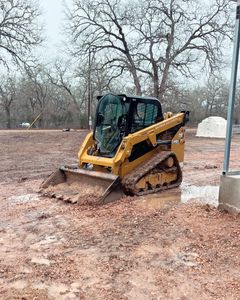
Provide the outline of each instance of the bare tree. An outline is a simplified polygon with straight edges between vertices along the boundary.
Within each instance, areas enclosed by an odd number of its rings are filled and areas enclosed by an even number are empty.
[[[112,83],[115,77],[111,75],[113,73],[101,68],[101,62],[96,61],[93,54],[85,59],[87,61],[83,60],[79,63],[76,63],[76,61],[67,61],[59,60],[55,61],[54,65],[46,72],[50,82],[58,89],[62,91],[61,92],[73,105],[75,109],[79,116],[79,121],[81,126],[85,125],[85,121],[88,107],[88,102],[90,101],[91,110],[91,114],[94,119],[93,111],[94,112],[96,105],[96,97],[108,91],[113,90],[113,86]]]
[[[193,0],[152,0],[143,2],[139,5],[135,5],[134,13],[131,18],[131,25],[136,31],[139,36],[137,47],[138,51],[134,57],[140,64],[139,70],[151,77],[153,84],[154,96],[162,98],[167,87],[167,82],[170,74],[172,73],[172,77],[178,75],[193,77],[192,72],[192,67],[196,67],[198,63],[203,67],[207,65],[212,69],[220,65],[222,56],[222,48],[226,39],[230,40],[232,29],[229,14],[230,9],[228,0],[213,0],[206,4],[199,3]]]
[[[50,89],[48,77],[47,77],[44,66],[42,65],[38,65],[38,66],[34,68],[30,68],[30,67],[25,68],[27,73],[28,79],[31,84],[31,93],[32,97],[29,97],[30,103],[31,101],[31,106],[38,107],[38,113],[41,113],[41,117],[39,119],[39,125],[40,127],[44,127],[44,115],[46,114],[48,102],[49,102],[50,95],[49,90]]]
[[[7,66],[8,66],[11,59],[15,61],[25,63],[29,57],[29,52],[30,54],[32,48],[37,45],[41,42],[40,33],[40,28],[38,24],[37,19],[39,15],[39,11],[37,5],[33,1],[29,0],[0,0],[0,62]]]
[[[207,117],[213,115],[223,115],[225,111],[226,107],[226,103],[227,97],[223,95],[225,94],[226,96],[226,91],[228,90],[226,82],[227,81],[222,78],[218,77],[214,74],[211,74],[208,79],[206,85],[204,93],[206,98],[205,103],[205,116]]]
[[[41,117],[36,125],[40,127],[50,127],[67,126],[71,124],[74,126],[80,125],[74,120],[79,120],[78,111],[67,93],[62,89],[51,83],[45,67],[40,65],[37,69],[27,69],[27,72],[22,74],[23,78],[20,78],[19,87],[19,91],[17,99],[15,103],[13,116],[17,120],[26,120],[31,123],[40,113]],[[16,116],[16,111],[19,114]]]
[[[202,4],[195,0],[151,0],[147,1],[141,0],[136,1],[116,0],[74,0],[74,7],[68,14],[70,21],[70,30],[75,48],[74,55],[81,55],[93,48],[98,55],[104,58],[103,68],[114,68],[120,71],[117,75],[126,74],[126,70],[131,73],[137,93],[141,94],[143,85],[147,81],[151,84],[154,96],[162,98],[167,88],[169,76],[182,76],[193,77],[193,69],[200,65],[202,67],[219,65],[221,58],[221,50],[226,40],[230,38],[232,30],[229,14],[230,8],[228,0],[215,0]]]
[[[7,128],[11,129],[11,110],[15,100],[16,100],[16,89],[17,89],[16,85],[16,81],[14,77],[9,77],[3,78],[0,83],[0,105],[3,109],[5,111],[7,122]]]
[[[51,69],[53,70],[47,72],[47,75],[51,83],[57,87],[57,88],[61,89],[68,94],[75,106],[78,111],[79,112],[80,112],[83,105],[83,99],[79,100],[75,92],[74,87],[75,87],[72,83],[71,79],[75,79],[77,82],[76,77],[75,77],[73,73],[70,76],[69,71],[69,67],[70,63],[69,61],[65,62],[56,60],[54,64],[54,69]],[[78,89],[81,89],[80,85]]]
[[[124,70],[128,70],[132,76],[136,89],[136,94],[141,94],[141,86],[135,63],[132,54],[131,48],[132,46],[127,37],[129,27],[125,20],[128,8],[128,6],[119,0],[94,0],[84,1],[74,0],[74,9],[68,12],[68,17],[70,21],[69,31],[72,37],[75,47],[74,55],[80,55],[84,52],[85,54],[93,49],[95,53],[97,52],[105,57],[105,62],[103,65],[104,68],[118,69],[116,77],[120,76]]]

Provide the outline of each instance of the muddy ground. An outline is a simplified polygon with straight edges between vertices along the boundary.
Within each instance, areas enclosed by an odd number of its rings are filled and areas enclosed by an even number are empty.
[[[216,209],[219,179],[222,169],[224,141],[220,139],[210,139],[196,138],[193,130],[187,130],[186,155],[184,170],[184,181],[181,188],[149,198],[135,198],[127,197],[117,202],[106,205],[71,205],[52,199],[41,197],[37,194],[39,184],[54,168],[64,163],[75,163],[78,148],[86,133],[82,131],[69,132],[53,131],[0,131],[0,251],[0,299],[136,299],[240,299],[240,218]],[[240,168],[239,155],[240,135],[235,135],[233,139],[232,167]]]

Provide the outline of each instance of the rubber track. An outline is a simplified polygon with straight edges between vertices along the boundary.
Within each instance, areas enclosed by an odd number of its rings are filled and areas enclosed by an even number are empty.
[[[159,153],[155,155],[147,161],[142,164],[124,177],[122,181],[122,185],[126,194],[135,195],[143,195],[153,193],[172,188],[176,187],[180,185],[182,181],[182,171],[176,156],[174,152],[165,151]],[[174,164],[173,168],[177,168],[177,174],[178,172],[177,180],[173,183],[168,184],[167,186],[163,186],[145,191],[137,192],[135,186],[135,185],[142,177],[146,175],[150,172],[158,165],[163,161],[169,157],[172,157],[174,160]]]

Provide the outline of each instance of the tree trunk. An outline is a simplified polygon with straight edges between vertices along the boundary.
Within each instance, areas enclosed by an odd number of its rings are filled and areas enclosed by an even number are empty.
[[[155,63],[153,66],[153,89],[154,97],[158,98],[159,100],[159,79],[157,66]]]
[[[155,60],[154,59],[152,46],[151,44],[150,51],[151,59],[152,71],[153,75],[152,73],[153,87],[153,96],[159,99],[159,79],[158,66]]]
[[[142,95],[142,92],[140,83],[139,79],[137,75],[136,69],[135,68],[132,72],[133,77],[136,91],[136,94],[140,96]]]
[[[10,129],[11,129],[11,124],[12,126],[11,121],[11,114],[10,107],[6,106],[5,108],[7,120],[7,128]]]
[[[38,126],[41,130],[43,127],[43,113],[38,120]]]
[[[162,78],[158,91],[158,96],[161,100],[162,99],[166,89],[167,82],[170,66],[170,64],[166,64],[166,65],[163,72],[162,77]]]
[[[130,54],[128,52],[126,55],[129,61],[130,65],[130,71],[133,77],[136,93],[137,95],[141,96],[142,94],[142,92],[139,78],[137,74],[136,68],[133,60]]]

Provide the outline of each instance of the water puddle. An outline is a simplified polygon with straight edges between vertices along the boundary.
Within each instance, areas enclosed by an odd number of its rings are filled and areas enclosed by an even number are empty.
[[[24,280],[18,280],[10,284],[11,289],[12,288],[21,290],[25,288],[26,286],[27,288],[28,283]]]
[[[181,195],[179,194],[167,194],[163,193],[165,194],[154,194],[143,196],[140,197],[140,204],[147,208],[163,209],[167,209],[170,208],[180,202],[181,198]]]
[[[30,283],[29,281],[23,280],[18,280],[11,283],[10,287],[17,290],[25,290],[29,289],[33,292],[35,290],[38,295],[40,291],[40,295],[45,296],[44,298],[41,297],[41,299],[45,299],[48,295],[51,299],[66,300],[71,300],[69,299],[75,300],[80,299],[80,292],[81,290],[80,283],[76,282],[74,282],[70,284],[57,283],[51,282],[48,284],[42,282]],[[44,293],[46,292],[47,294]]]
[[[39,257],[34,257],[31,259],[31,263],[36,264],[50,266],[52,262],[53,261],[48,260],[50,259]]]
[[[212,205],[216,207],[218,206],[218,204],[219,186],[197,186],[187,185],[183,185],[181,188],[181,202],[185,203],[191,200],[195,200],[202,203]]]
[[[140,196],[140,204],[147,208],[164,209],[168,209],[181,202],[186,203],[189,201],[196,201],[204,204],[208,204],[216,207],[218,206],[218,202],[219,186],[196,186],[184,184],[177,190],[176,189],[156,194],[151,194],[144,196]]]
[[[54,244],[55,248],[57,245],[61,245],[65,240],[64,238],[60,238],[60,239],[53,235],[54,236],[47,236],[43,239],[36,243],[30,245],[29,248],[40,252],[44,249],[48,249]]]
[[[13,196],[8,198],[8,200],[12,203],[25,203],[33,201],[39,200],[39,195],[37,194],[23,194],[25,195]]]

